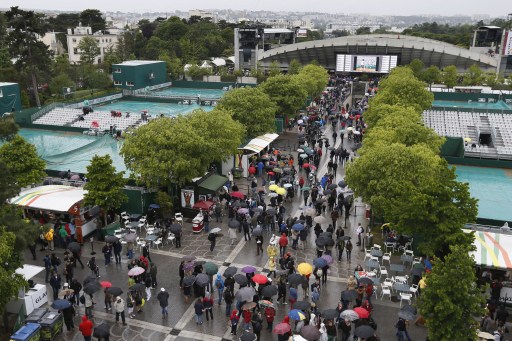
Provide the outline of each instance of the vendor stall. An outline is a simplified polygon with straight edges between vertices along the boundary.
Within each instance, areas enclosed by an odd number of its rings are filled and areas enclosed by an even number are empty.
[[[7,303],[6,307],[6,311],[11,313],[18,314],[24,305],[25,315],[30,315],[35,309],[39,308],[48,302],[48,297],[47,288],[44,283],[40,284],[36,283],[26,291],[23,288],[19,291],[17,300],[13,300]],[[16,273],[21,275],[28,281],[44,270],[44,267],[25,264],[23,267],[16,269]]]

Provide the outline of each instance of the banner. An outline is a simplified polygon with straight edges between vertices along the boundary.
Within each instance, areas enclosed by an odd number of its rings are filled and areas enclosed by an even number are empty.
[[[512,55],[512,31],[507,31],[506,33],[505,31],[505,36],[503,44],[504,47],[503,48],[502,54],[505,55]]]
[[[194,190],[192,189],[182,189],[181,192],[181,206],[185,208],[192,208],[195,203],[194,196]]]

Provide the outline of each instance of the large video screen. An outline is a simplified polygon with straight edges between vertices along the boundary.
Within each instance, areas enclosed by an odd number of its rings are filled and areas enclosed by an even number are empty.
[[[373,73],[389,73],[393,68],[397,66],[397,55],[353,55],[337,54],[336,59],[336,71],[341,72]]]

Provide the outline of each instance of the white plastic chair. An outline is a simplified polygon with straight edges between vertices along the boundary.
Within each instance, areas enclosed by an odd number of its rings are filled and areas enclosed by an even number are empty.
[[[382,301],[384,296],[387,295],[389,296],[389,300],[391,301],[391,291],[390,287],[386,286],[383,285],[382,288],[381,297],[381,301]]]
[[[162,238],[158,238],[157,240],[153,242],[153,245],[158,249],[161,244],[162,246]]]
[[[382,264],[384,264],[384,261],[388,261],[388,265],[390,265],[391,254],[389,253],[384,253],[382,259]]]
[[[411,304],[412,296],[412,294],[402,293],[400,293],[400,307],[402,307],[402,303],[403,301],[407,301],[410,305]]]
[[[408,249],[404,250],[404,254],[407,255],[414,256],[414,252],[411,250],[406,250]]]
[[[365,249],[365,256],[363,262],[366,261],[367,257],[369,259],[371,259],[372,255],[371,254],[371,250]]]
[[[412,295],[417,296],[418,286],[417,284],[413,284],[410,288],[410,291]]]
[[[414,257],[412,264],[412,266],[413,268],[415,264],[420,264],[422,259],[422,257]]]
[[[385,244],[386,250],[387,253],[389,250],[390,248],[392,253],[393,252],[395,251],[395,245],[394,243],[386,242]]]
[[[386,267],[384,266],[380,266],[379,270],[379,274],[380,274],[379,278],[383,276],[384,275],[386,275],[387,278],[388,272],[388,271]]]
[[[167,236],[167,241],[172,245],[170,246],[174,245],[174,242],[176,239],[175,235],[173,233],[169,233],[168,238]]]
[[[182,224],[183,224],[183,216],[181,212],[177,212],[176,214],[175,212],[175,219],[177,223]]]
[[[374,244],[373,247],[373,249],[376,249],[381,250],[381,245],[378,244]]]
[[[392,287],[394,282],[392,278],[386,278],[383,283],[382,285],[385,286]]]

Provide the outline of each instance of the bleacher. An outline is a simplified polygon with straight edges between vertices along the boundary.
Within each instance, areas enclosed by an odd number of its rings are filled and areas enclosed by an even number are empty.
[[[82,113],[82,109],[75,109],[63,107],[57,107],[52,110],[39,118],[32,123],[37,124],[46,125],[63,126],[69,124],[78,118]]]
[[[85,120],[78,120],[71,125],[72,127],[89,128],[93,127],[102,130],[110,130],[110,127],[115,125],[117,130],[121,130],[124,131],[128,128],[137,126],[141,119],[140,115],[132,114],[128,117],[123,116],[119,117],[113,117],[110,112],[102,111],[95,111],[83,116]]]
[[[472,139],[465,144],[465,155],[489,158],[512,159],[512,115],[508,114],[494,113],[485,113],[454,111],[442,111],[429,109],[423,112],[423,121],[425,125],[433,129],[437,133],[442,136],[467,138]],[[481,145],[479,142],[480,133],[490,134],[492,138],[492,145]]]

